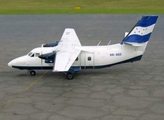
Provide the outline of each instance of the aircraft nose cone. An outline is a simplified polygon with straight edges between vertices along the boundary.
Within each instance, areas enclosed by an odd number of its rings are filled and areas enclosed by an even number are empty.
[[[17,64],[17,60],[15,59],[11,61],[8,63],[8,66],[11,67]]]
[[[12,62],[11,60],[8,64],[9,67],[12,67]]]

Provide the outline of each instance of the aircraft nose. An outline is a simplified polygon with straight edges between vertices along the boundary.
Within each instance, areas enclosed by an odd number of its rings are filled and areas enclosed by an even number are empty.
[[[16,65],[17,61],[15,60],[13,60],[9,62],[8,65],[9,67],[13,67],[11,66]]]
[[[12,67],[12,63],[11,60],[8,64],[9,67]]]

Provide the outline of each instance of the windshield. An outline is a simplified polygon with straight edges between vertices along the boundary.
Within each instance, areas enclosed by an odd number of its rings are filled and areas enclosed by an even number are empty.
[[[30,52],[29,51],[28,56],[33,57],[34,55],[34,53]]]

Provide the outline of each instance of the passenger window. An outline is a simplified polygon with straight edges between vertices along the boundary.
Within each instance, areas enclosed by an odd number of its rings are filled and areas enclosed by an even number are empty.
[[[88,61],[91,61],[91,57],[88,57]]]

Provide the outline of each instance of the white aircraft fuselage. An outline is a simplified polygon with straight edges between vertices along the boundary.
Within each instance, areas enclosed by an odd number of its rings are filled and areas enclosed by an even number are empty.
[[[96,69],[101,68],[108,67],[119,64],[124,63],[137,61],[141,59],[144,53],[157,20],[158,16],[143,16],[136,24],[129,33],[125,32],[125,37],[120,43],[116,44],[103,46],[99,46],[99,44],[96,46],[81,46],[81,44],[73,28],[66,28],[61,38],[61,40],[54,43],[47,44],[40,47],[34,49],[26,55],[20,57],[13,60],[8,63],[8,66],[22,70],[30,70],[30,75],[35,75],[35,71],[33,70],[42,70],[49,69],[53,71],[54,72],[63,72],[67,74],[67,78],[69,79],[73,79],[74,75],[74,73],[79,71],[82,69]]]
[[[140,60],[145,50],[146,44],[148,43],[145,43],[145,46],[142,46],[138,48],[137,49],[131,46],[124,44],[121,45],[120,43],[118,44],[103,46],[81,46],[81,48],[83,51],[83,53],[82,51],[74,62],[72,66],[75,67],[79,66],[83,69],[91,68],[89,69],[100,68],[109,67],[113,65],[127,62],[131,62],[135,61]],[[51,69],[52,71],[53,65],[54,63],[50,61],[49,62],[45,62],[47,61],[38,57],[39,55],[49,53],[55,51],[57,47],[39,47],[34,49],[26,55],[20,57],[15,59],[8,63],[9,66],[20,69],[31,70],[37,70],[41,69],[42,70],[47,69]]]

